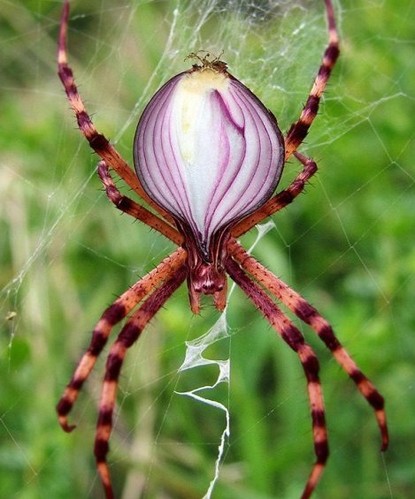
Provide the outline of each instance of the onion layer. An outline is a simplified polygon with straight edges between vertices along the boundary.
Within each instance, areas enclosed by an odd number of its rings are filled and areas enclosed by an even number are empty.
[[[251,91],[226,71],[226,64],[195,66],[189,71],[177,75],[168,81],[153,97],[143,112],[137,128],[134,144],[134,161],[137,174],[149,196],[190,230],[198,246],[207,250],[214,234],[240,220],[267,201],[275,189],[281,174],[284,157],[284,140],[274,117]]]

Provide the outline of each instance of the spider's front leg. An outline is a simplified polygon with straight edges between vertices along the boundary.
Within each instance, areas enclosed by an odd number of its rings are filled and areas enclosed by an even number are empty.
[[[324,53],[322,61],[306,102],[298,120],[289,128],[285,141],[286,160],[294,153],[304,140],[318,112],[320,100],[326,87],[333,69],[339,56],[339,39],[331,0],[325,0],[329,38],[327,47]]]

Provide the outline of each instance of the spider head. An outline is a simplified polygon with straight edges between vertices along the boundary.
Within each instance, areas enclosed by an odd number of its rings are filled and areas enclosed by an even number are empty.
[[[199,261],[195,268],[188,274],[188,285],[190,306],[193,312],[197,314],[200,310],[200,296],[204,294],[207,295],[213,295],[215,305],[219,310],[223,310],[226,303],[226,276],[224,270],[213,263],[208,263],[201,261]]]
[[[209,246],[204,242],[200,243],[200,237],[195,237],[191,228],[187,223],[179,220],[176,221],[179,231],[184,235],[184,240],[183,247],[186,249],[187,255],[188,279],[187,277],[190,304],[192,311],[197,314],[200,310],[200,295],[213,295],[214,303],[217,309],[223,310],[226,303],[226,276],[224,266],[224,260],[226,256],[226,244],[229,239],[230,233],[228,228],[217,232],[211,239]]]

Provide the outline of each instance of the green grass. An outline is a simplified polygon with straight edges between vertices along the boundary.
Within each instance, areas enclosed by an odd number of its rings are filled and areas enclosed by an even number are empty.
[[[331,458],[315,498],[405,499],[414,495],[415,443],[415,315],[414,311],[415,277],[414,59],[413,54],[415,1],[377,2],[346,1],[337,8],[342,34],[342,55],[331,82],[321,112],[303,150],[319,162],[320,172],[302,197],[275,218],[276,228],[267,234],[254,250],[258,258],[308,298],[334,325],[338,336],[386,398],[391,436],[391,449],[382,457],[378,433],[370,408],[309,330],[301,327],[320,357],[331,443]],[[113,299],[164,257],[173,247],[159,235],[121,215],[108,203],[94,174],[96,160],[79,134],[55,73],[55,43],[61,3],[41,0],[0,4],[0,326],[0,497],[45,498],[102,497],[93,459],[93,439],[104,361],[99,362],[72,415],[79,427],[69,436],[59,429],[54,408],[101,312]],[[121,379],[119,405],[109,460],[118,497],[138,498],[138,482],[145,480],[148,497],[201,498],[212,478],[219,439],[224,426],[224,414],[173,393],[214,382],[216,371],[210,367],[177,374],[185,352],[184,342],[206,332],[218,317],[207,299],[201,317],[191,317],[184,286],[169,302],[129,354]],[[220,359],[231,353],[231,386],[219,388],[217,397],[231,409],[231,436],[214,498],[298,498],[313,460],[309,414],[302,371],[294,354],[276,336],[238,290],[231,296],[228,320],[232,339],[212,346],[207,353]],[[186,45],[200,16],[188,9],[179,19],[172,49],[156,71],[173,18],[173,3],[150,2],[137,8],[136,2],[85,1],[74,4],[70,32],[70,52],[80,89],[99,129],[116,140],[118,149],[130,162],[132,137],[139,111],[163,79],[185,67],[183,57],[196,47]],[[225,56],[235,75],[241,76],[277,115],[285,131],[303,104],[325,40],[319,2],[311,2],[306,28],[295,37],[289,35],[303,13],[278,11],[273,22],[248,32],[241,20],[230,29],[213,17],[202,31],[200,40],[226,38]],[[298,166],[290,161],[282,184],[286,185]],[[273,30],[280,30],[280,45],[273,45]],[[243,241],[248,246],[256,235],[251,233]],[[284,46],[290,47],[289,57],[282,57]],[[168,58],[178,49],[174,63]],[[153,75],[149,89],[142,90]]]

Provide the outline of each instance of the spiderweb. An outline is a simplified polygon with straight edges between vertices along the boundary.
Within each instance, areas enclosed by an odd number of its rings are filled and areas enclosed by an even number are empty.
[[[307,330],[303,331],[320,356],[330,432],[332,456],[318,497],[411,497],[414,461],[415,356],[413,298],[415,290],[414,216],[414,27],[415,1],[405,0],[397,10],[391,2],[335,2],[342,39],[342,56],[303,152],[317,159],[321,171],[301,199],[275,217],[275,224],[245,236],[243,242],[266,265],[304,295],[332,322],[340,338],[385,396],[393,429],[393,452],[379,458],[376,427],[368,407],[356,396],[354,387]],[[93,434],[104,361],[99,362],[72,415],[79,428],[68,437],[57,426],[54,406],[101,312],[112,299],[158,263],[173,248],[162,237],[118,214],[103,196],[94,172],[96,161],[77,132],[55,73],[55,42],[60,7],[56,2],[3,2],[0,13],[2,132],[0,136],[0,280],[1,359],[0,422],[0,497],[101,497],[92,459]],[[191,317],[184,286],[166,305],[131,352],[123,369],[116,420],[109,459],[119,497],[298,497],[312,462],[312,443],[303,375],[295,357],[274,335],[237,289],[231,292],[225,315],[219,316],[205,299],[201,317]],[[70,56],[80,90],[99,130],[108,135],[129,162],[135,125],[146,102],[163,82],[188,66],[186,55],[202,48],[222,57],[236,75],[276,113],[282,131],[298,116],[327,41],[322,1],[226,1],[116,2],[91,0],[73,4],[69,38]],[[286,185],[299,168],[290,161],[281,184]]]

